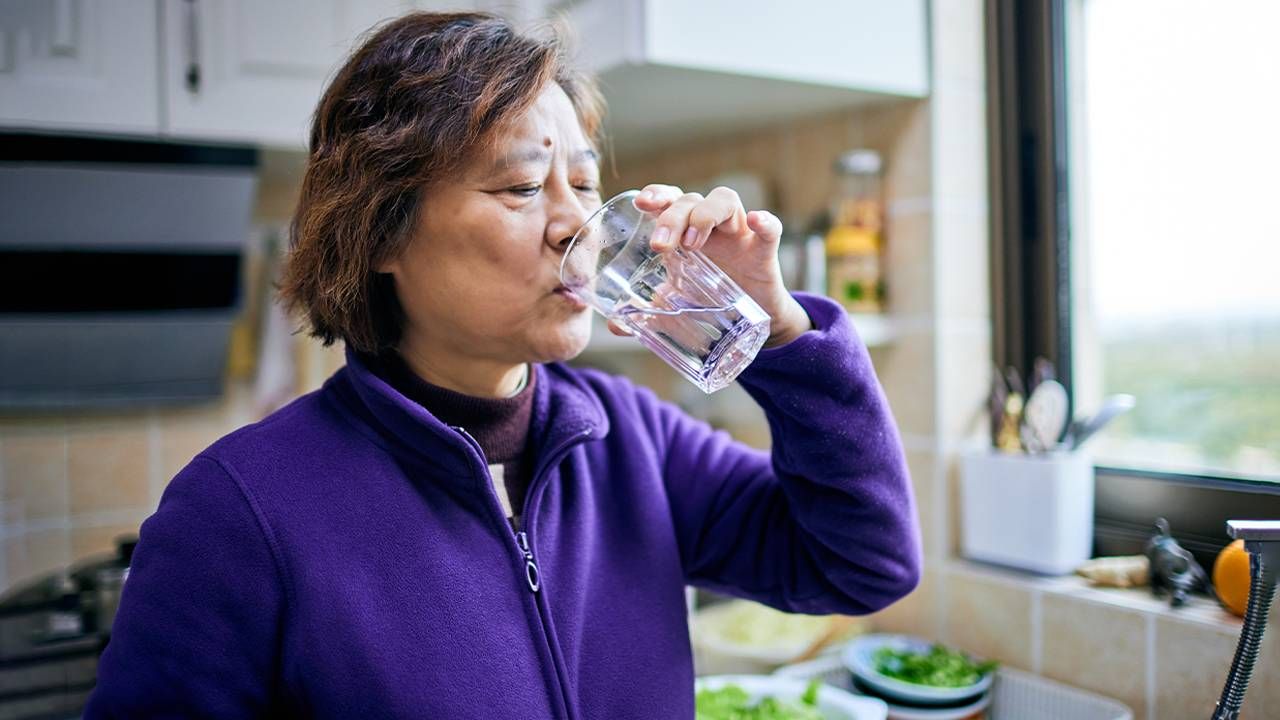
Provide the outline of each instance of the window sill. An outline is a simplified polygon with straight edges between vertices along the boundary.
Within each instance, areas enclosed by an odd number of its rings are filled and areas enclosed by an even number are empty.
[[[1159,598],[1153,596],[1149,587],[1131,588],[1109,588],[1095,587],[1082,577],[1076,576],[1046,577],[990,565],[961,558],[953,558],[945,564],[947,574],[973,577],[1016,587],[1036,594],[1058,596],[1135,612],[1142,615],[1211,628],[1232,636],[1238,636],[1242,626],[1242,619],[1231,614],[1222,608],[1215,599],[1204,596],[1191,596],[1181,608],[1171,608],[1167,596]]]

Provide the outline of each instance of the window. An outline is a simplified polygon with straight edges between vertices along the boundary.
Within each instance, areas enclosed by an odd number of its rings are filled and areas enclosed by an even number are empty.
[[[1280,214],[1274,207],[1280,187],[1280,46],[1273,38],[1280,21],[1280,4],[1271,0],[1077,0],[1066,8],[1069,157],[1072,256],[1074,396],[1079,410],[1096,408],[1104,395],[1126,392],[1137,397],[1137,408],[1100,435],[1092,448],[1100,465],[1280,482]]]
[[[1097,466],[1095,554],[1115,555],[1141,552],[1157,517],[1168,518],[1178,539],[1207,567],[1227,540],[1224,524],[1227,518],[1280,518],[1280,214],[1270,210],[1280,186],[1280,104],[1280,48],[1269,37],[1280,24],[1280,3],[1265,0],[987,0],[987,32],[994,356],[999,364],[1026,371],[1038,355],[1054,361],[1078,415],[1091,413],[1106,394],[1124,392],[1137,396],[1138,408],[1093,441]]]

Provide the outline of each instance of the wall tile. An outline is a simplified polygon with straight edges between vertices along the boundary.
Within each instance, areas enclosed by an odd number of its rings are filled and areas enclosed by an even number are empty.
[[[980,0],[935,0],[932,4],[932,62],[935,88],[939,86],[962,85],[970,87],[980,87],[984,84],[985,68],[985,52],[984,3]]]
[[[136,535],[141,524],[142,517],[135,523],[74,527],[70,531],[70,547],[73,558],[78,559],[102,553],[110,553],[115,551],[115,540],[117,536],[129,534]]]
[[[63,527],[33,532],[28,532],[25,537],[26,544],[27,576],[36,575],[68,566],[72,559],[69,532]]]
[[[868,617],[877,632],[901,633],[930,638],[939,638],[939,623],[936,609],[937,603],[939,579],[935,564],[926,562],[920,583],[912,593],[885,609]]]
[[[1273,603],[1270,621],[1263,637],[1263,645],[1242,710],[1242,716],[1248,720],[1260,720],[1271,717],[1280,706],[1280,614]]]
[[[937,515],[940,509],[936,496],[936,469],[935,454],[928,451],[908,451],[906,455],[916,502],[922,534],[926,560],[937,561],[945,560],[945,555],[939,551],[942,547],[937,536],[939,526]]]
[[[896,317],[913,316],[932,316],[934,312],[934,299],[933,224],[931,215],[928,211],[889,215],[886,226],[884,264],[888,309]]]
[[[937,337],[939,372],[938,414],[937,423],[938,433],[952,443],[965,439],[989,437],[989,417],[987,401],[993,368],[990,326],[984,323],[975,327],[949,331],[946,321],[940,321]]]
[[[932,148],[930,106],[928,99],[891,107],[882,112],[867,116],[867,146],[887,148],[887,161],[884,178],[886,195],[891,199],[922,198],[932,194]]]
[[[1222,690],[1236,646],[1236,635],[1220,628],[1213,628],[1161,617],[1156,620],[1156,659],[1155,716],[1161,720],[1202,720],[1210,717]]]
[[[60,432],[54,435],[19,435],[5,438],[0,449],[0,460],[5,478],[4,499],[10,501],[22,499],[25,520],[39,520],[66,516],[68,509],[67,462],[67,444]]]
[[[831,115],[791,127],[788,131],[788,150],[781,159],[779,192],[782,204],[789,216],[807,224],[827,207],[834,185],[833,163],[841,153],[849,149],[845,129],[846,121],[844,115]]]
[[[161,485],[164,486],[199,453],[225,434],[224,429],[220,424],[192,422],[182,423],[161,423],[160,435],[161,473]],[[160,499],[152,498],[153,504]]]
[[[935,428],[935,398],[936,386],[934,374],[935,362],[934,354],[935,344],[933,336],[927,333],[917,332],[901,335],[888,345],[871,349],[870,353],[878,376],[885,390],[888,401],[902,433],[913,435],[933,435]]]
[[[1127,704],[1134,710],[1135,718],[1146,718],[1146,618],[1138,613],[1058,595],[1045,594],[1042,599],[1043,625],[1043,646],[1042,671],[1047,677],[1111,697]]]
[[[946,639],[948,643],[979,656],[994,659],[1021,669],[1030,669],[1033,664],[1032,652],[1031,593],[1028,589],[971,574],[952,570],[947,577],[945,612]]]
[[[30,567],[27,557],[26,537],[21,533],[0,538],[3,543],[5,573],[3,581],[0,585],[0,592],[27,578],[30,573]]]
[[[151,502],[149,475],[150,469],[148,435],[145,427],[119,430],[107,430],[89,433],[74,433],[70,436],[69,449],[70,511],[73,516],[87,513],[148,507]]]
[[[985,99],[983,92],[959,88],[944,88],[936,92],[932,99],[933,119],[933,195],[939,202],[968,211],[984,211],[987,206],[987,159]]]
[[[940,319],[985,319],[991,317],[989,258],[989,231],[986,212],[982,210],[964,212],[936,208],[933,232],[932,255],[937,272],[935,291],[937,299],[937,313]]]

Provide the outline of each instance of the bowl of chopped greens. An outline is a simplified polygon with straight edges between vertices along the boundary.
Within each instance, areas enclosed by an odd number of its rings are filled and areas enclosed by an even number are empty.
[[[919,705],[927,705],[953,703],[975,697],[988,691],[999,663],[979,660],[957,650],[913,636],[876,634],[861,636],[845,646],[841,656],[845,665],[857,678],[876,692],[887,697]]]
[[[858,696],[815,680],[807,681],[790,678],[760,675],[719,675],[696,678],[696,720],[886,720],[888,712],[887,705],[879,699]]]

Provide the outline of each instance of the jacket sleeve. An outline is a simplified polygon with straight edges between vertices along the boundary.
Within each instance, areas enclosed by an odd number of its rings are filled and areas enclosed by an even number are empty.
[[[143,523],[108,645],[100,660],[98,682],[83,716],[86,720],[170,718],[254,718],[271,716],[271,701],[277,670],[280,620],[285,601],[279,569],[258,514],[239,484],[221,463],[200,455],[171,481],[156,512]]]
[[[762,350],[737,380],[764,411],[772,434],[772,453],[750,448],[666,402],[658,414],[666,446],[664,481],[676,528],[686,579],[691,584],[758,601],[790,612],[864,614],[883,608],[910,592],[920,580],[921,545],[914,498],[897,428],[866,351],[843,308],[825,297],[795,292],[815,327],[784,346]]]

